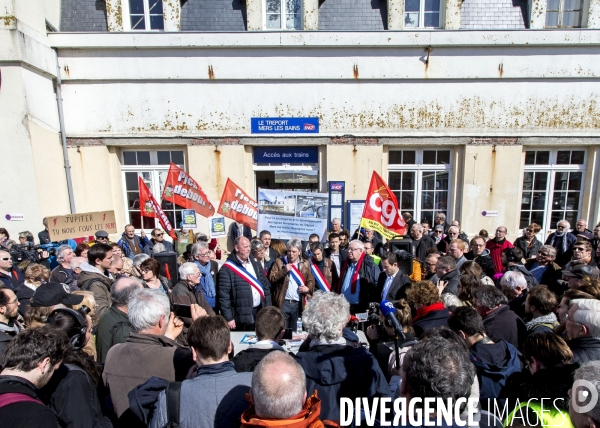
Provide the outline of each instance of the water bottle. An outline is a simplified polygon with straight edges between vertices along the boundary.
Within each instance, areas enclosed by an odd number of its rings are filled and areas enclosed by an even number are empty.
[[[298,318],[297,323],[297,333],[302,333],[303,329],[302,320],[301,318]]]

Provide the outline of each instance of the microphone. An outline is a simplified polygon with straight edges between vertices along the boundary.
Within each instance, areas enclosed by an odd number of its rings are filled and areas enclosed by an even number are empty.
[[[384,317],[389,321],[396,331],[396,334],[405,340],[405,335],[403,331],[402,327],[398,321],[395,316],[396,310],[392,302],[387,300],[383,300],[380,304],[380,310]]]

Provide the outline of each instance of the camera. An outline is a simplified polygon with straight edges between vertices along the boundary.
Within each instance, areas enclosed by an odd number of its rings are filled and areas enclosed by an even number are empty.
[[[18,264],[24,261],[28,261],[36,263],[56,255],[56,245],[52,244],[34,245],[30,242],[26,242],[23,244],[12,246],[9,252],[13,261],[13,263]],[[48,253],[48,257],[43,257],[44,250]]]
[[[372,325],[376,326],[378,338],[378,341],[382,341],[388,336],[386,332],[380,317],[380,304],[377,302],[370,302],[368,308],[366,325],[368,327]]]

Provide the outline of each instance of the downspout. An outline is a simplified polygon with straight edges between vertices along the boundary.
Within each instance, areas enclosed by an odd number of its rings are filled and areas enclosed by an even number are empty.
[[[63,151],[63,157],[66,176],[70,208],[71,214],[75,214],[76,212],[72,182],[70,168],[67,145],[66,135],[64,123],[64,115],[62,102],[61,81],[61,73],[58,58],[58,53],[56,49],[54,49],[56,57],[56,96],[58,109],[60,132]]]

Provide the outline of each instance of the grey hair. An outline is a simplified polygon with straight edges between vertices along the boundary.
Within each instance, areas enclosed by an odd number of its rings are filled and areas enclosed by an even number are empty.
[[[485,285],[479,287],[472,291],[472,296],[477,299],[478,306],[485,308],[489,310],[496,308],[498,305],[507,303],[507,298],[499,289],[494,286],[489,285]]]
[[[553,257],[556,257],[557,253],[557,249],[550,245],[544,245],[540,248],[539,252],[543,251],[547,253]]]
[[[300,252],[301,254],[302,252],[302,243],[300,239],[298,238],[292,238],[287,242],[286,247],[288,250],[292,248],[293,247],[297,248]]]
[[[254,252],[259,251],[265,248],[263,242],[258,239],[253,239],[251,242],[251,251]]]
[[[459,233],[460,231],[460,229],[456,226],[452,226],[448,228],[447,232],[450,232],[451,231]]]
[[[182,264],[179,268],[179,274],[181,279],[187,281],[187,276],[192,275],[195,269],[199,269],[195,263],[191,262],[187,262]]]
[[[192,256],[193,256],[197,255],[200,251],[201,250],[210,248],[209,247],[209,243],[200,241],[202,242],[197,242],[192,245],[192,249],[191,252]]]
[[[565,229],[566,230],[570,230],[571,228],[571,227],[570,223],[566,220],[561,220],[557,222],[557,227],[558,225],[558,224],[562,223],[566,224]]]
[[[257,415],[262,418],[277,419],[286,419],[296,415],[302,411],[304,395],[306,391],[306,379],[304,369],[289,355],[280,351],[274,351],[269,353],[259,362],[254,371],[251,384],[251,392]]]
[[[66,250],[73,249],[68,245],[60,245],[56,251],[56,258],[59,263],[62,263],[63,259],[63,254]]]
[[[115,281],[111,289],[111,300],[113,305],[118,306],[124,307],[128,306],[129,301],[134,292],[143,288],[143,283],[140,279],[133,277],[122,277]]]
[[[502,277],[500,281],[500,285],[503,285],[513,290],[522,289],[527,289],[527,282],[524,276],[521,272],[517,271],[507,271]]]
[[[137,333],[154,328],[159,322],[161,317],[169,318],[170,314],[170,304],[169,299],[163,291],[159,289],[141,289],[133,294],[129,300],[128,309],[128,317],[133,331]]]
[[[411,230],[414,229],[419,231],[422,232],[424,231],[424,227],[420,223],[416,223],[412,225]]]
[[[308,333],[320,341],[333,342],[339,339],[342,334],[342,328],[346,325],[348,321],[350,305],[344,296],[333,293],[324,293],[320,291],[316,291],[311,299],[308,303],[302,315],[303,323]]]
[[[317,250],[323,251],[323,244],[320,242],[314,242],[309,244],[310,251],[313,252]]]
[[[441,217],[445,220],[446,219],[446,215],[444,213],[440,212],[436,214],[435,217]]]
[[[575,322],[584,325],[589,331],[589,335],[593,337],[600,337],[600,300],[592,299],[575,299],[570,301],[571,306],[578,304],[578,310],[574,313],[573,320]]]
[[[146,260],[150,258],[152,258],[147,254],[144,253],[136,255],[133,258],[133,265],[134,267],[138,267]]]
[[[574,380],[585,380],[591,383],[596,389],[598,395],[600,395],[600,360],[595,360],[583,364],[574,372]],[[595,406],[588,412],[584,414],[595,421],[600,421],[600,400],[597,400]],[[580,395],[574,388],[571,395],[575,399]],[[593,397],[591,391],[586,395],[589,397]],[[582,405],[585,403],[579,403]]]
[[[359,248],[363,250],[364,250],[364,243],[361,241],[357,239],[356,239],[349,242],[349,247],[352,244],[354,244]]]
[[[87,262],[87,259],[83,257],[75,257],[71,260],[70,264],[70,268],[73,269],[80,267],[82,263]]]
[[[159,253],[166,252],[166,248],[164,244],[160,242],[156,242],[152,248],[152,253],[155,254]]]
[[[333,223],[337,223],[341,224],[341,219],[339,218],[333,218],[331,222]]]

